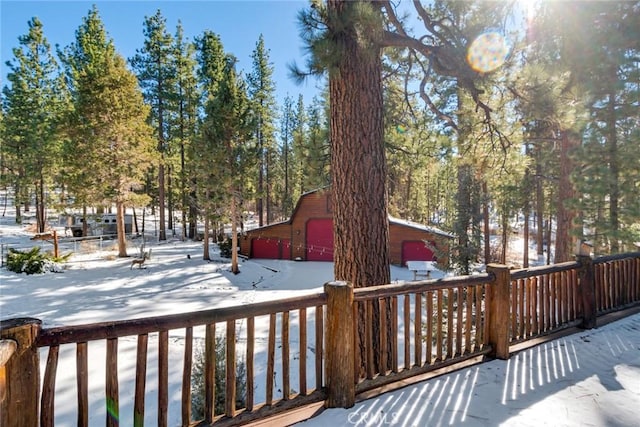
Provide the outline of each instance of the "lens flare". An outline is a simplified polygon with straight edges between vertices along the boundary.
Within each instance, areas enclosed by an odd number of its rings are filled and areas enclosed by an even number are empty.
[[[487,32],[478,36],[469,46],[467,54],[467,63],[475,70],[482,73],[487,73],[495,70],[504,64],[510,52],[510,47],[505,38],[500,34],[496,32]]]

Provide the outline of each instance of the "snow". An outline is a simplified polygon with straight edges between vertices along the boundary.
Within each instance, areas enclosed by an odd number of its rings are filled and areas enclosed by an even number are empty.
[[[382,426],[491,425],[640,426],[637,410],[640,404],[640,315],[635,315],[603,327],[546,343],[519,353],[507,361],[496,360],[461,370],[361,402],[349,409],[331,409],[304,423],[312,426],[341,425]],[[153,253],[142,269],[131,267],[131,259],[116,259],[112,241],[103,241],[90,251],[73,241],[61,242],[61,253],[75,251],[64,272],[29,276],[0,269],[0,318],[33,317],[41,319],[44,327],[90,323],[188,312],[276,299],[320,292],[324,283],[333,279],[333,263],[271,260],[242,260],[238,276],[229,272],[229,260],[220,258],[214,246],[211,262],[202,260],[202,243],[172,240],[150,243],[151,236],[145,246]],[[60,358],[56,380],[56,426],[76,425],[75,346],[60,346]],[[132,425],[136,336],[118,339],[119,359],[120,425]],[[104,388],[105,342],[90,342],[89,347],[89,409],[91,425],[103,425],[105,417]],[[170,331],[169,375],[170,425],[180,424],[180,393],[184,330]],[[149,337],[145,422],[150,425],[156,423],[157,381],[157,334]],[[32,242],[26,228],[13,225],[11,216],[0,220],[0,245],[22,248],[37,244],[50,251],[48,242]],[[264,369],[268,319],[258,318],[256,322],[256,401],[264,398]],[[297,313],[291,313],[291,388],[298,388],[297,367],[299,353]],[[314,384],[313,353],[314,334],[313,311],[308,310],[308,384]],[[393,266],[391,272],[393,281],[412,280],[413,272]],[[244,325],[239,321],[238,343],[246,342]],[[138,253],[141,242],[133,240],[129,249],[130,256]],[[203,331],[195,328],[196,348],[202,344]],[[41,370],[46,363],[47,349],[41,349]],[[276,367],[282,354],[276,351]],[[437,270],[431,277],[443,277]],[[274,396],[279,397],[276,380]]]
[[[586,331],[539,345],[516,354],[506,361],[494,360],[441,376],[358,403],[350,409],[327,409],[318,416],[299,425],[306,427],[341,426],[499,426],[640,426],[638,411],[640,403],[640,313],[596,329]]]

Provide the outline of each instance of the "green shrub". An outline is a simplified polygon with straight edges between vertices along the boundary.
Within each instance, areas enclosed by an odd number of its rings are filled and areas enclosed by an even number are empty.
[[[204,419],[205,388],[205,356],[204,351],[201,347],[195,354],[192,372],[192,383],[191,387],[192,395],[191,400],[193,417],[197,420]],[[215,403],[214,410],[216,415],[223,414],[225,410],[226,388],[226,343],[223,337],[216,337],[215,342]],[[238,359],[236,362],[236,408],[244,408],[246,405],[246,368],[244,360]]]
[[[7,269],[12,272],[29,274],[40,274],[48,271],[57,272],[62,271],[60,264],[67,261],[72,253],[57,257],[41,252],[39,247],[36,246],[26,251],[21,251],[10,248],[7,255]]]
[[[218,243],[219,248],[220,252],[220,256],[224,258],[231,258],[232,244],[232,243],[231,239],[226,239]]]

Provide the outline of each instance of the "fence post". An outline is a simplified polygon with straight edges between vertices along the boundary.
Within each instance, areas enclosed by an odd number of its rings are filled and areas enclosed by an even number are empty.
[[[583,319],[580,327],[586,329],[591,329],[596,327],[597,323],[597,308],[595,296],[595,280],[593,259],[588,255],[579,254],[575,256],[580,265],[578,281],[579,279],[578,290],[581,296],[582,312]]]
[[[342,281],[336,281],[325,283],[324,288],[327,297],[326,340],[326,383],[328,391],[328,396],[324,406],[330,408],[348,408],[353,406],[355,402],[354,363],[354,323],[353,314],[354,294],[352,284]]]
[[[35,342],[40,330],[41,321],[33,318],[20,318],[0,321],[0,339],[8,341],[8,346],[13,347],[11,342],[15,342],[15,351],[9,358],[6,364],[0,368],[0,425],[4,427],[34,427],[38,425],[38,404],[40,377],[39,354]]]
[[[487,265],[487,272],[495,276],[495,282],[488,287],[488,301],[486,313],[488,317],[489,327],[489,342],[492,347],[492,356],[501,359],[509,359],[510,297],[510,271],[508,267],[504,265],[494,264]]]

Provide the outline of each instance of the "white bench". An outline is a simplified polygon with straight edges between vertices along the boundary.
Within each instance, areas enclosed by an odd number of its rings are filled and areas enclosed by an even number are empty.
[[[418,280],[418,276],[424,276],[425,278],[429,278],[432,271],[436,269],[436,261],[407,261],[406,264],[408,269],[414,273],[414,280]]]

